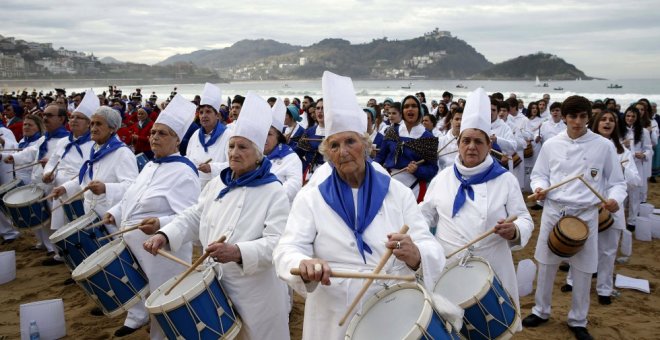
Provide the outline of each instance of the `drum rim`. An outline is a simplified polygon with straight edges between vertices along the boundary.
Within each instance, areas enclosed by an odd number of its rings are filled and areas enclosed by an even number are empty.
[[[66,224],[54,232],[49,238],[52,243],[55,243],[67,238],[68,236],[72,235],[74,231],[79,231],[87,227],[89,223],[83,225],[80,221],[81,220],[90,216],[95,216],[95,219],[99,219],[99,216],[93,210],[88,213]]]
[[[364,315],[380,300],[396,291],[404,289],[418,289],[424,294],[424,305],[420,314],[415,324],[423,325],[428,323],[431,319],[434,312],[432,300],[430,295],[420,284],[411,282],[405,282],[393,285],[379,291],[363,303],[361,313],[355,313],[348,326],[345,333],[345,340],[351,340],[357,327],[357,326]],[[423,334],[418,327],[412,327],[403,339],[419,339]],[[447,321],[443,319],[441,319],[445,324],[445,326],[450,333],[455,331]],[[379,294],[384,291],[388,293],[384,295]]]
[[[15,178],[10,181],[2,185],[0,185],[0,195],[1,195],[5,194],[14,189],[15,189],[21,185],[15,185],[9,186],[12,184],[14,184],[14,182],[21,183],[22,181],[23,180],[19,178]],[[3,190],[6,188],[7,188],[7,190]]]
[[[122,238],[118,238],[104,245],[85,259],[75,268],[71,274],[72,279],[77,282],[85,279],[103,270],[106,266],[114,261],[119,255],[124,250],[128,247]],[[113,247],[119,247],[118,244],[123,248],[117,252],[113,252],[114,257],[105,256],[93,266],[89,266],[89,262],[107,252]]]
[[[42,188],[35,184],[27,184],[29,185],[20,186],[13,189],[7,192],[3,197],[3,202],[7,208],[8,207],[17,208],[22,207],[33,204],[39,202],[42,198],[45,192]],[[21,204],[10,203],[5,200],[7,197],[9,195],[16,191],[21,190],[26,190],[29,188],[36,188],[36,189],[41,191],[41,195],[32,200],[24,202],[19,203]]]
[[[119,306],[115,309],[109,312],[103,305],[98,298],[92,298],[88,292],[84,289],[83,289],[86,293],[101,309],[106,316],[111,317],[115,317],[120,315],[126,312],[141,300],[143,295],[147,294],[149,291],[148,281],[143,288],[138,291],[137,295],[127,301]]]
[[[214,264],[206,267],[202,272],[202,280],[197,284],[186,291],[180,296],[161,304],[155,305],[154,302],[162,294],[173,285],[176,279],[184,273],[181,273],[169,279],[150,294],[144,304],[146,309],[151,313],[160,314],[168,312],[180,307],[182,302],[189,301],[198,297],[212,281],[216,279],[216,271],[214,267],[217,267],[222,274],[220,267]],[[222,287],[221,283],[218,281],[227,300],[230,299]]]
[[[465,301],[458,304],[457,305],[463,309],[465,309],[473,305],[475,301],[480,301],[490,290],[490,288],[484,285],[478,292],[469,299]],[[485,258],[478,256],[471,256],[466,262],[475,261],[482,262],[486,265],[489,270],[488,277],[488,282],[493,282],[495,275],[494,271],[487,260]],[[460,261],[456,261],[445,268],[440,276],[433,289],[433,292],[436,293],[436,289],[438,286],[442,277],[445,276],[448,271],[460,265]],[[438,292],[438,294],[443,295]]]

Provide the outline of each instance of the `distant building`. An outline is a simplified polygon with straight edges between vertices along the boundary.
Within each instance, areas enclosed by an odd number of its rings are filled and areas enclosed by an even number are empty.
[[[301,66],[305,66],[307,62],[307,58],[306,57],[303,57],[299,58],[299,65]]]
[[[35,61],[36,64],[44,67],[50,72],[54,74],[77,74],[74,64],[72,60],[68,58],[59,58],[53,59],[49,58],[45,58],[40,60]]]
[[[19,54],[13,55],[5,55],[2,53],[0,53],[0,77],[7,78],[13,78],[20,77],[24,76],[25,72],[25,61]]]
[[[441,31],[436,27],[433,31],[424,33],[424,38],[428,40],[435,39],[443,38],[444,37],[452,37],[450,31]]]

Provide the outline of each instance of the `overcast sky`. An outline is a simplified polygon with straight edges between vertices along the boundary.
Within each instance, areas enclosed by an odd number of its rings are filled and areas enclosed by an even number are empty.
[[[611,1],[607,0],[551,1],[456,0],[402,1],[398,0],[360,1],[339,0],[314,2],[281,0],[236,1],[232,0],[89,1],[37,1],[1,0],[3,13],[1,34],[35,42],[52,42],[54,47],[89,52],[101,57],[111,56],[120,60],[153,64],[174,54],[229,46],[238,40],[266,38],[297,45],[309,45],[326,38],[343,38],[355,43],[368,42],[375,38],[410,39],[438,27],[465,41],[494,63],[541,51],[558,55],[591,76],[612,78],[660,78],[660,5],[657,0]]]

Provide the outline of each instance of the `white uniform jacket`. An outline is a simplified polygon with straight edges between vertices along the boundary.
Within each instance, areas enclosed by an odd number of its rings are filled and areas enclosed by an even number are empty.
[[[255,339],[289,339],[288,316],[288,296],[286,286],[276,275],[272,260],[273,249],[277,243],[284,229],[289,211],[288,199],[280,183],[274,182],[256,187],[240,187],[232,189],[221,199],[215,199],[225,186],[218,175],[204,188],[196,204],[187,209],[161,230],[167,237],[172,250],[177,251],[186,243],[199,240],[204,248],[209,244],[219,239],[221,235],[227,236],[227,243],[236,244],[240,249],[242,257],[242,265],[234,262],[222,264],[222,276],[218,278],[241,317],[243,325],[238,338]]]
[[[213,145],[208,147],[208,152],[206,152],[199,140],[199,134],[205,130],[201,127],[193,133],[189,140],[186,153],[186,157],[191,160],[194,164],[198,166],[212,158],[212,160],[209,164],[211,167],[211,173],[198,172],[202,190],[211,179],[218,176],[224,164],[228,161],[227,154],[227,147],[229,139],[232,134],[230,130],[226,129]],[[210,135],[206,134],[203,140],[207,141],[210,137]]]
[[[45,136],[42,136],[37,142],[26,148],[12,155],[16,166],[24,165],[38,161],[39,148],[45,141]],[[42,166],[39,165],[31,167],[31,178],[30,183],[36,184],[44,190],[45,194],[48,194],[52,188],[52,184],[43,184],[42,178],[44,170]],[[61,138],[53,138],[48,141],[48,150],[46,154],[43,158],[50,158],[55,152],[57,144]],[[67,140],[67,137],[62,138]]]
[[[285,156],[285,157],[271,160],[271,172],[276,175],[282,184],[290,203],[292,203],[295,197],[302,187],[302,162],[295,152]]]
[[[612,142],[588,129],[586,134],[574,140],[564,131],[546,142],[541,151],[531,175],[531,189],[548,187],[570,177],[582,174],[587,182],[606,198],[616,199],[621,209],[626,195],[626,185],[616,151]],[[549,233],[562,215],[569,215],[581,218],[589,226],[589,236],[582,250],[567,260],[581,272],[594,273],[597,269],[597,236],[598,232],[597,207],[602,202],[579,180],[575,180],[549,192],[546,196],[539,235],[535,253],[536,260],[544,264],[557,264],[564,259],[551,252],[547,244]]]
[[[457,154],[458,146],[458,136],[454,136],[450,129],[443,137],[439,137],[438,150],[440,151],[438,155],[439,156],[438,161],[439,169],[443,170],[442,169],[453,166]]]
[[[390,181],[389,190],[376,217],[363,233],[364,242],[370,246],[374,254],[365,253],[367,263],[365,264],[357,248],[355,237],[338,214],[329,207],[321,195],[317,185],[327,176],[330,166],[327,162],[315,174],[310,182],[300,192],[294,201],[285,231],[273,255],[278,275],[300,294],[307,295],[303,329],[303,339],[344,339],[349,322],[342,327],[336,326],[362,286],[364,280],[332,278],[330,287],[312,283],[305,285],[299,276],[292,276],[289,272],[291,268],[298,268],[301,260],[319,258],[327,261],[333,270],[346,271],[372,272],[385,251],[384,243],[387,239],[387,234],[398,232],[405,223],[410,227],[409,234],[419,249],[421,256],[421,265],[418,271],[423,274],[424,285],[428,290],[433,288],[445,264],[444,250],[429,232],[410,189],[394,179]],[[403,262],[392,257],[382,270],[383,273],[407,275],[415,273]],[[373,284],[362,299],[362,304],[375,293],[383,289],[382,284]],[[386,281],[380,283],[391,285],[399,282],[393,281]],[[359,312],[361,308],[359,304],[353,313]]]

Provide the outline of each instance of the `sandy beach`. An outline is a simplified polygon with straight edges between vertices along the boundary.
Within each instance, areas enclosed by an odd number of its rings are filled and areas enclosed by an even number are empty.
[[[17,279],[0,286],[0,339],[20,339],[19,304],[62,297],[64,302],[67,331],[67,339],[113,339],[113,332],[123,324],[125,314],[112,318],[91,316],[89,312],[94,306],[92,300],[76,285],[64,285],[63,282],[70,277],[70,272],[64,265],[53,267],[43,267],[40,262],[47,258],[44,251],[32,251],[28,249],[35,244],[34,236],[29,232],[24,234],[14,243],[0,247],[0,251],[16,250]],[[656,289],[660,282],[660,264],[657,259],[659,241],[645,242],[633,240],[633,253],[628,263],[616,265],[615,272],[634,277],[650,280],[651,295],[632,290],[620,289],[620,296],[613,299],[613,304],[606,306],[598,304],[595,289],[595,278],[592,283],[591,298],[591,306],[589,316],[589,330],[595,339],[656,339],[660,337],[660,297]],[[555,282],[555,288],[553,292],[553,314],[548,323],[536,329],[526,329],[514,337],[518,339],[569,339],[573,338],[566,325],[567,312],[570,306],[570,293],[562,293],[559,288],[565,281],[566,273],[560,271]],[[290,327],[292,339],[300,339],[302,331],[304,301],[296,296],[294,308],[290,317]],[[515,262],[533,257],[540,218],[540,212],[532,212],[536,226],[534,235],[525,249],[514,253]],[[660,184],[649,184],[649,203],[660,208]],[[522,317],[528,315],[534,303],[533,293],[520,299]],[[147,326],[124,339],[148,339]]]

